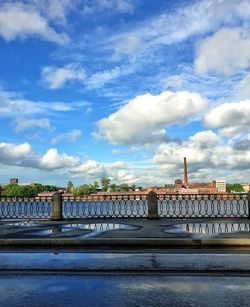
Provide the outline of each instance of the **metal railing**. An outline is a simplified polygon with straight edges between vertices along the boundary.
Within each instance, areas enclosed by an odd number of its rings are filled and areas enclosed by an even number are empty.
[[[122,194],[98,195],[79,197],[65,197],[58,193],[51,197],[17,198],[0,198],[0,219],[26,219],[45,218],[53,220],[58,220],[78,218],[170,218],[231,218],[235,217],[244,218],[250,218],[250,193],[246,194],[201,194],[197,195],[185,194],[158,194],[154,192],[146,194]]]
[[[185,218],[204,217],[208,218],[239,217],[248,217],[249,211],[249,198],[248,194],[199,194],[201,195],[196,194],[192,195],[188,194],[167,194],[161,195],[157,194],[158,202],[158,208],[159,216],[167,218]]]
[[[142,195],[116,195],[96,197],[97,196],[79,197],[63,197],[62,201],[63,203],[63,214],[65,218],[124,218],[147,217],[148,215],[147,205],[146,198],[146,194]]]
[[[8,198],[0,197],[0,218],[3,219],[13,218],[18,219],[22,219],[27,218],[25,219],[38,218],[50,218],[52,213],[52,197],[43,197],[25,198],[27,197],[21,198]]]

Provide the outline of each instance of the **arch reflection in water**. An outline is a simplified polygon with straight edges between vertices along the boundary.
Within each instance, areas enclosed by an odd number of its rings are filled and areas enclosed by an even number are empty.
[[[183,231],[195,234],[204,234],[208,235],[225,233],[244,232],[249,232],[250,230],[250,225],[247,223],[186,223],[188,224],[183,224],[179,225]]]
[[[48,234],[57,234],[61,232],[66,232],[70,233],[72,231],[85,230],[89,230],[90,232],[85,233],[77,234],[77,237],[83,238],[87,238],[94,237],[100,234],[108,231],[117,230],[136,230],[139,228],[136,226],[123,224],[109,223],[91,223],[89,224],[73,223],[71,224],[59,225],[56,227],[51,228],[53,229],[49,229],[45,232]]]
[[[90,230],[92,232],[85,234],[81,235],[82,238],[86,238],[93,237],[97,236],[97,235],[108,231],[117,230],[136,230],[139,228],[136,226],[123,224],[111,223],[91,223],[89,224],[70,224],[62,226],[66,229],[67,229],[71,228],[72,230],[75,229]]]
[[[17,221],[8,223],[9,226],[13,226],[20,227],[20,235],[28,237],[39,237],[54,236],[58,237],[61,233],[64,237],[65,232],[68,236],[72,236],[82,238],[87,238],[94,237],[102,233],[114,230],[136,230],[140,228],[139,226],[130,225],[114,223],[91,223],[85,224],[81,223],[61,224],[54,225],[48,224],[41,224],[31,221]]]
[[[44,226],[43,224],[35,222],[36,221],[28,220],[20,220],[22,221],[9,222],[5,224],[8,224],[10,226],[31,227]]]

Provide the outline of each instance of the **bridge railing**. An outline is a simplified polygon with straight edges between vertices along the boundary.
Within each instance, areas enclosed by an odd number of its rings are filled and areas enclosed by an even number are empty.
[[[51,197],[17,198],[10,198],[0,197],[0,219],[45,219],[58,220],[80,218],[149,218],[149,219],[162,218],[250,218],[250,193],[239,194],[162,194],[151,192],[150,193],[132,194],[133,193],[123,194],[118,194],[94,195],[78,197],[69,197],[56,193]]]
[[[12,198],[4,197],[0,197],[0,219],[21,219],[44,218],[50,218],[52,214],[52,197],[35,197],[31,198],[27,197],[16,197]]]
[[[208,218],[243,217],[248,217],[249,213],[249,194],[181,194],[165,194],[159,195],[158,193],[157,197],[158,201],[158,212],[160,217],[171,218],[195,218],[193,217],[201,218],[203,217]]]
[[[65,218],[128,218],[139,218],[148,216],[147,201],[147,194],[138,194],[136,195],[130,194],[126,195],[112,195],[100,196],[70,197],[62,197],[62,208],[63,214]]]

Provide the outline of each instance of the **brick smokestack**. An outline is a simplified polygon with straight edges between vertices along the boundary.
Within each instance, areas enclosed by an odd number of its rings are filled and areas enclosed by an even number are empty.
[[[188,183],[187,168],[186,156],[185,158],[184,156],[184,185],[187,185]]]

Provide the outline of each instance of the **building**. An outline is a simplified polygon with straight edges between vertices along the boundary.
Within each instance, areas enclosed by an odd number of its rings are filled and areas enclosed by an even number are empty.
[[[176,192],[186,194],[208,194],[217,193],[218,191],[216,185],[216,181],[208,182],[188,182],[188,178],[187,161],[186,157],[184,157],[184,175],[183,173],[184,181],[178,178],[175,182],[175,188]]]
[[[245,192],[249,192],[250,190],[250,184],[248,183],[244,184],[241,184],[242,187]]]
[[[10,180],[10,184],[18,184],[18,178],[11,178]]]
[[[226,181],[224,180],[220,180],[216,179],[216,185],[217,191],[221,193],[226,192]]]

